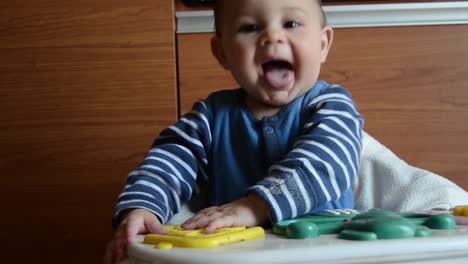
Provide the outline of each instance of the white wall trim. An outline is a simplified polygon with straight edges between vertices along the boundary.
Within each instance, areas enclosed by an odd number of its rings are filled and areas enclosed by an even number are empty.
[[[468,1],[462,1],[460,2],[447,2],[415,3],[387,4],[351,5],[346,5],[324,6],[328,21],[331,26],[337,28],[362,27],[401,26],[429,25],[468,24]],[[177,33],[190,33],[213,32],[213,11],[176,11],[177,25]]]

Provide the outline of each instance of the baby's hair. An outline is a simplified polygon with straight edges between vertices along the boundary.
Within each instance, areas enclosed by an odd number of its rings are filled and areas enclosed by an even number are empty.
[[[219,17],[218,17],[221,12],[222,4],[223,0],[214,0],[214,23],[216,35],[219,35],[219,24],[220,22]],[[324,11],[321,4],[322,1],[320,0],[310,0],[312,1],[316,1],[319,6],[321,14],[321,26],[324,27],[328,24],[325,12]]]

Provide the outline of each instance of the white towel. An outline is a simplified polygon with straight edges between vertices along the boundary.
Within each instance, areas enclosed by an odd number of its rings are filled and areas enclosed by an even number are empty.
[[[398,212],[421,210],[437,208],[448,209],[457,205],[468,205],[468,193],[456,184],[443,177],[426,170],[414,167],[408,164],[395,155],[395,154],[371,136],[364,132],[359,176],[353,187],[355,194],[355,208],[358,210],[368,210],[374,208],[378,208]],[[184,205],[179,213],[174,216],[169,223],[172,224],[179,224],[193,215],[188,206]]]
[[[355,196],[355,205],[357,210],[367,210],[373,208],[379,208],[399,212],[439,208],[448,209],[456,205],[468,205],[468,193],[456,184],[443,177],[426,170],[414,167],[399,158],[391,151],[368,134],[364,133],[359,177],[354,186]]]

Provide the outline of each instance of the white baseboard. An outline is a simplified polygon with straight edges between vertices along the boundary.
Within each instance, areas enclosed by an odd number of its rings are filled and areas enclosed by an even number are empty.
[[[324,10],[327,15],[327,20],[331,26],[336,28],[367,27],[402,26],[431,25],[468,24],[468,1],[460,1],[458,2],[441,2],[419,3],[379,4],[355,5],[344,5],[324,6]],[[213,11],[176,11],[177,25],[177,33],[189,33],[214,32],[213,20]]]

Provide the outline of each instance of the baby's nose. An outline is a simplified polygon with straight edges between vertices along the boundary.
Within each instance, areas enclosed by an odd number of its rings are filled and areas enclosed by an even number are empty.
[[[285,35],[282,29],[266,29],[265,30],[262,34],[259,40],[260,42],[259,44],[262,46],[270,45],[275,44],[280,44],[285,42]]]

